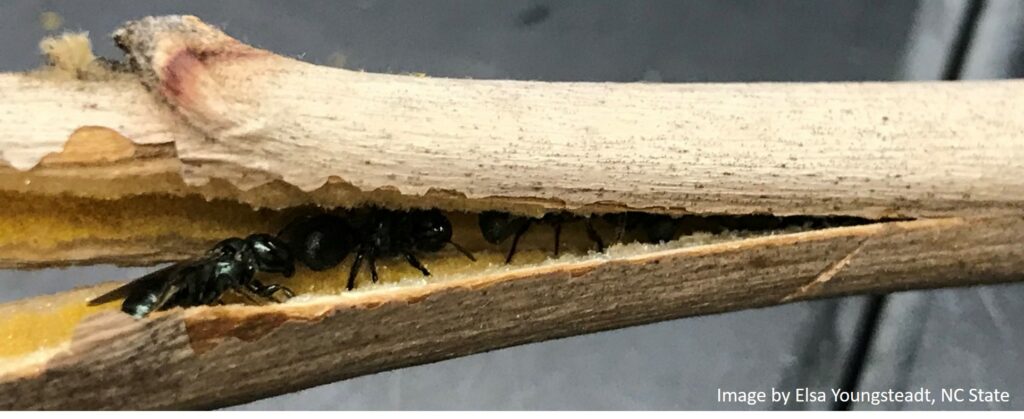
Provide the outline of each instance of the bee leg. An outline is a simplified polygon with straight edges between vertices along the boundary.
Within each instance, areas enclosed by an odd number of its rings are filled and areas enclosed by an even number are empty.
[[[349,275],[347,285],[347,290],[353,290],[355,286],[356,278],[360,269],[364,256],[363,251],[358,251],[353,262]]]
[[[265,285],[258,280],[254,280],[247,285],[247,286],[252,292],[261,297],[270,300],[274,300],[273,295],[279,291],[285,295],[286,299],[290,299],[295,296],[294,292],[288,288],[277,284]]]
[[[257,300],[250,292],[247,292],[247,289],[242,288],[238,287],[239,288],[235,288],[236,294],[240,295],[250,302],[254,304],[261,305],[262,301]]]
[[[598,252],[604,252],[605,248],[605,245],[602,239],[595,229],[591,220],[587,219],[585,223],[586,231],[589,238],[597,244],[597,248]]]
[[[290,288],[282,286],[275,284],[267,288],[272,288],[272,289],[276,287],[277,288],[270,292],[272,294],[276,291],[280,290],[285,296],[288,299],[294,298],[295,294]]]
[[[422,264],[412,253],[405,253],[404,256],[408,263],[415,268],[421,271],[424,276],[429,276],[431,275],[429,271]]]
[[[627,227],[628,217],[628,213],[623,213],[620,219],[616,229],[617,230],[616,235],[616,242],[623,242],[625,235]]]
[[[522,235],[524,235],[531,225],[531,223],[526,221],[520,229],[516,231],[510,248],[506,258],[506,264],[511,263],[513,257],[516,251],[517,245]]]
[[[370,269],[372,282],[377,284],[378,280],[378,274],[376,264],[376,260],[375,256],[370,256],[368,259],[368,264]]]
[[[554,256],[558,256],[560,252],[560,239],[562,228],[562,223],[560,220],[555,222],[553,227],[554,229]]]

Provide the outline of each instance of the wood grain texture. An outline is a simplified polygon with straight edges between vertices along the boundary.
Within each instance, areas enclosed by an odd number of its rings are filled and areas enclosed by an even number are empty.
[[[23,171],[34,167],[49,154],[61,152],[74,132],[84,127],[101,127],[114,131],[135,144],[172,143],[189,134],[185,126],[179,123],[174,113],[148,95],[136,77],[125,75],[99,80],[66,79],[41,73],[0,73],[0,94],[5,99],[0,102],[0,166],[7,165]]]
[[[141,194],[224,199],[261,206],[288,207],[310,203],[332,206],[373,204],[478,210],[501,209],[534,214],[553,209],[587,212],[638,208],[656,212],[911,217],[922,219],[759,238],[696,247],[520,268],[424,285],[353,293],[263,307],[227,306],[176,310],[138,322],[110,311],[85,319],[66,343],[0,364],[0,408],[174,408],[222,406],[344,378],[524,343],[674,318],[851,294],[1024,280],[1024,164],[1024,81],[945,83],[694,84],[554,83],[448,79],[362,73],[314,66],[247,46],[192,17],[170,16],[129,22],[116,33],[135,70],[98,79],[57,79],[28,73],[0,76],[0,190],[21,196],[99,198],[122,204]],[[60,295],[15,302],[11,310],[53,303]],[[147,245],[140,242],[114,253],[134,252]]]
[[[191,175],[231,179],[241,185],[266,181],[237,168],[270,174],[306,190],[315,189],[334,176],[364,191],[390,187],[415,196],[436,188],[471,198],[527,197],[570,209],[600,203],[640,208],[681,208],[701,212],[846,213],[913,216],[961,205],[1017,206],[1024,190],[1024,166],[1018,163],[1024,149],[1023,83],[977,84],[839,84],[665,85],[606,83],[553,83],[439,79],[362,73],[311,65],[249,47],[192,17],[166,17],[129,22],[115,35],[141,67],[142,80],[212,141],[185,140],[178,146],[183,159],[206,162]]]
[[[139,144],[174,143],[185,184],[193,186],[221,180],[242,191],[261,185],[284,184],[293,192],[320,191],[326,183],[337,189],[321,198],[336,203],[371,202],[455,209],[501,207],[525,213],[564,208],[581,212],[643,208],[651,211],[720,213],[841,214],[871,217],[926,217],[1019,213],[1024,195],[1024,116],[1024,81],[887,83],[646,84],[638,83],[564,83],[451,79],[365,73],[312,65],[247,46],[193,17],[169,16],[126,23],[115,35],[137,67],[137,73],[102,81],[35,82],[18,75],[0,76],[0,91],[13,99],[0,106],[0,149],[9,165],[24,171],[61,146],[70,134],[86,124],[106,127]],[[67,91],[68,99],[40,101]]]
[[[772,305],[786,302],[850,294],[1023,280],[1024,250],[1018,239],[1024,235],[1024,217],[977,219],[943,219],[869,225],[767,237],[634,256],[519,269],[508,273],[446,281],[425,286],[346,294],[306,302],[257,307],[241,306],[201,307],[136,321],[120,313],[106,312],[86,319],[64,347],[8,364],[0,378],[0,408],[49,409],[186,408],[225,406],[354,376],[535,341],[681,317]]]

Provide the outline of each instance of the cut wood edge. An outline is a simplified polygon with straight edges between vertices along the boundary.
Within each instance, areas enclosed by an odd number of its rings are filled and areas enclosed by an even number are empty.
[[[58,350],[10,362],[0,378],[0,408],[186,408],[222,406],[350,377],[530,342],[681,317],[752,308],[802,300],[860,293],[1006,282],[1024,280],[1024,216],[977,219],[942,219],[866,225],[765,237],[609,259],[602,258],[519,269],[504,273],[449,280],[424,286],[364,291],[271,306],[221,306],[176,310],[138,322],[112,311],[90,317],[76,328],[72,339]]]

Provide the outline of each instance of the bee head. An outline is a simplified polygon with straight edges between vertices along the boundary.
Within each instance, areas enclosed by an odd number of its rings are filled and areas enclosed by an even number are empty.
[[[252,252],[254,262],[259,271],[271,273],[280,273],[286,277],[291,277],[294,272],[294,257],[288,246],[281,240],[273,236],[265,234],[255,234],[248,237],[246,241]]]
[[[428,211],[415,211],[410,214],[412,225],[411,231],[416,248],[420,250],[429,252],[438,251],[445,247],[451,241],[452,235],[452,227],[451,223],[447,217],[439,211],[435,210]]]

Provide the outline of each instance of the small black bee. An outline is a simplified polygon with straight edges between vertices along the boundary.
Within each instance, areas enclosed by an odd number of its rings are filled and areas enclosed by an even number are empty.
[[[332,214],[317,214],[296,219],[281,230],[278,235],[293,251],[295,258],[314,271],[323,271],[337,266],[352,250],[355,245],[355,232],[346,219]]]
[[[638,231],[638,240],[645,243],[660,243],[670,241],[674,239],[678,233],[679,227],[679,222],[671,216],[630,211],[630,212],[611,214],[606,215],[605,219],[610,223],[618,226],[617,240],[621,242],[626,231]]]
[[[355,286],[355,281],[364,259],[368,262],[373,283],[378,281],[376,262],[378,258],[402,256],[409,264],[422,272],[425,277],[431,274],[414,255],[420,252],[436,252],[450,244],[472,261],[476,260],[472,254],[452,241],[452,225],[446,216],[438,210],[422,210],[400,211],[373,208],[365,212],[345,217],[328,214],[321,214],[299,219],[285,227],[278,235],[296,251],[296,258],[310,268],[319,271],[329,269],[341,263],[349,253],[356,253],[348,278],[347,287],[351,291]]]
[[[88,305],[97,305],[123,298],[122,310],[136,318],[142,318],[152,312],[173,307],[187,307],[210,304],[218,301],[224,292],[231,290],[253,293],[268,300],[279,291],[289,298],[295,294],[287,288],[277,285],[265,285],[253,278],[257,271],[282,274],[288,278],[294,273],[294,260],[286,244],[279,239],[265,234],[254,234],[245,239],[233,238],[223,240],[201,257],[177,263],[141,277],[90,301]]]
[[[549,213],[539,219],[512,215],[508,213],[493,211],[485,211],[479,215],[478,221],[483,237],[492,244],[499,244],[512,235],[513,239],[506,258],[506,264],[511,263],[516,251],[519,240],[529,229],[535,223],[542,223],[551,225],[554,230],[554,255],[558,257],[560,250],[560,240],[562,225],[566,222],[572,221],[578,218],[566,213]],[[591,218],[584,218],[587,236],[597,245],[597,251],[602,252],[605,248],[604,242],[593,226]]]

